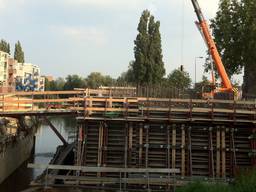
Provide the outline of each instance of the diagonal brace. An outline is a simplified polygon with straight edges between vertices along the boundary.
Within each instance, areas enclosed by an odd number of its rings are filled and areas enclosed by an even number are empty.
[[[63,145],[65,145],[65,146],[69,144],[67,142],[64,138],[55,127],[48,118],[44,116],[45,117],[42,117],[44,120],[50,127],[61,141],[62,141]]]

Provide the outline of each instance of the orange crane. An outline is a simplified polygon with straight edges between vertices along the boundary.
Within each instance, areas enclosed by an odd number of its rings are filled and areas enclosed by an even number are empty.
[[[198,20],[197,24],[209,50],[209,52],[217,69],[219,75],[222,81],[222,87],[216,87],[215,84],[214,75],[212,75],[212,83],[211,87],[212,87],[211,91],[207,93],[202,93],[203,98],[213,98],[220,93],[220,95],[223,94],[233,95],[233,99],[237,94],[237,90],[233,86],[228,76],[219,53],[217,49],[216,45],[211,34],[206,20],[202,12],[198,2],[197,0],[191,0],[197,16]]]

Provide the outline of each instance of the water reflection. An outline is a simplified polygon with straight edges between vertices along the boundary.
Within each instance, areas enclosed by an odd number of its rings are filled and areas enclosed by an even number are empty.
[[[48,125],[42,123],[38,129],[36,134],[35,151],[35,155],[32,157],[25,163],[11,176],[2,184],[0,186],[0,192],[17,192],[26,188],[27,188],[30,182],[43,172],[43,170],[35,170],[27,169],[27,162],[33,163],[48,164],[52,158],[56,150],[56,147],[62,144],[58,137],[54,133]],[[66,117],[60,117],[56,118],[50,118],[51,122],[68,142],[73,142],[75,138],[75,132],[76,122],[74,118]]]

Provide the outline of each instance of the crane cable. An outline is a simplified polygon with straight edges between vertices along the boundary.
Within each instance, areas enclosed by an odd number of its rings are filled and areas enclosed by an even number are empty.
[[[185,65],[184,64],[184,47],[185,31],[185,20],[184,22],[185,16],[185,0],[182,0],[181,15],[181,59],[180,57],[181,66]]]

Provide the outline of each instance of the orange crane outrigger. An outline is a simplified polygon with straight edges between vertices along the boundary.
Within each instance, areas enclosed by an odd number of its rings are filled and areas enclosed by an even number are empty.
[[[234,97],[237,93],[237,91],[233,86],[228,76],[219,53],[217,49],[216,45],[211,34],[206,20],[202,12],[198,2],[197,0],[191,0],[197,16],[198,20],[197,24],[205,40],[211,56],[216,66],[219,75],[220,75],[222,82],[222,87],[220,88],[216,88],[213,81],[214,88],[209,94],[205,93],[203,93],[203,97],[208,97],[214,98],[217,93],[224,93],[233,94]],[[213,77],[212,76],[212,80],[215,81]]]

